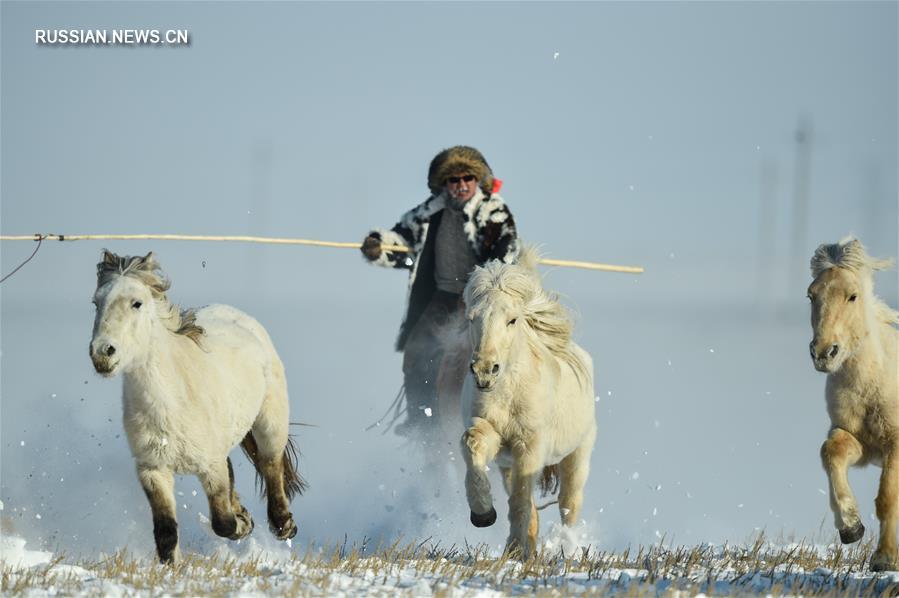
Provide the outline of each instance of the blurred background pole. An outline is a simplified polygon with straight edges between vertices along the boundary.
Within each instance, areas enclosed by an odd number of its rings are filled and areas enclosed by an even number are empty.
[[[813,134],[812,125],[807,117],[799,116],[795,135],[795,154],[793,187],[792,246],[790,267],[786,270],[789,272],[788,288],[793,288],[808,276],[806,265],[811,254],[810,250],[807,246],[810,182],[810,170],[811,150]]]
[[[761,312],[762,307],[771,303],[771,299],[778,299],[774,284],[773,275],[776,271],[776,264],[777,254],[775,246],[777,165],[773,160],[765,160],[760,164],[759,181],[758,233],[757,270],[757,287],[759,291],[756,295],[756,305],[759,316],[765,316]]]

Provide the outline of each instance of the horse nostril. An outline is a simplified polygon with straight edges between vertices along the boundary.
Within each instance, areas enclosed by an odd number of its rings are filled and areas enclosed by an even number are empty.
[[[815,348],[815,344],[813,340],[809,345],[809,349],[811,357],[814,358],[816,357]]]
[[[497,374],[499,372],[500,368],[499,364],[494,364],[492,368],[492,372],[493,374]]]
[[[475,368],[475,362],[473,359],[470,363],[470,370],[472,373],[476,373]]]
[[[111,357],[111,356],[115,354],[116,350],[115,350],[114,346],[110,345],[106,350],[106,355]]]
[[[839,350],[838,345],[834,344],[828,353],[828,357],[833,358],[836,356]]]

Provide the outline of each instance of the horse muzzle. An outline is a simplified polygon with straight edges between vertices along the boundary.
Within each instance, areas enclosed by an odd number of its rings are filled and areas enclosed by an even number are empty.
[[[93,364],[96,372],[106,377],[111,377],[115,374],[115,369],[119,362],[103,358],[98,359],[93,359]]]
[[[844,356],[843,352],[838,344],[819,343],[817,340],[813,340],[809,346],[811,359],[816,370],[820,372],[831,373],[837,370],[841,364]]]
[[[112,345],[104,343],[96,347],[92,343],[90,347],[90,356],[96,372],[106,377],[111,377],[114,373],[115,369],[119,362],[115,349]]]
[[[492,391],[496,384],[497,379],[502,369],[499,363],[494,362],[490,360],[478,359],[473,359],[470,364],[470,369],[474,377],[477,389],[481,392],[488,392]]]
[[[490,381],[484,382],[479,381],[476,377],[476,387],[479,392],[483,392],[485,393],[493,391],[494,387],[494,382]]]

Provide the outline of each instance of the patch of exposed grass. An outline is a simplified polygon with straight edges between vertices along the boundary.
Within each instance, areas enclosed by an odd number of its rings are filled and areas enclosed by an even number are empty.
[[[824,548],[803,542],[774,546],[761,534],[745,545],[643,546],[616,552],[583,547],[571,554],[541,552],[527,562],[512,561],[507,554],[492,556],[486,546],[445,546],[433,541],[405,542],[398,540],[389,545],[370,548],[367,541],[315,550],[311,547],[282,561],[270,562],[259,557],[242,559],[188,554],[175,566],[163,566],[149,559],[134,559],[123,551],[97,561],[66,562],[64,555],[45,565],[17,570],[4,565],[0,571],[4,596],[36,592],[94,595],[111,593],[193,595],[247,593],[316,595],[340,593],[394,594],[420,594],[424,582],[436,596],[490,589],[512,594],[563,595],[571,593],[640,595],[676,592],[680,593],[743,594],[747,593],[823,595],[896,593],[899,576],[869,574],[865,568],[873,548],[872,541],[845,547],[836,543]]]

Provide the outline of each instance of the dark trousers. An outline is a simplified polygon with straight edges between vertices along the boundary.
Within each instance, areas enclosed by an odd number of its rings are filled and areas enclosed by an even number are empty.
[[[404,349],[403,368],[407,407],[407,421],[411,424],[426,424],[430,419],[424,409],[431,408],[432,415],[436,412],[437,396],[437,379],[443,354],[441,331],[456,312],[462,308],[461,295],[438,290],[434,294],[421,316],[414,326],[409,335]]]

